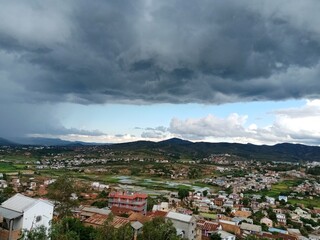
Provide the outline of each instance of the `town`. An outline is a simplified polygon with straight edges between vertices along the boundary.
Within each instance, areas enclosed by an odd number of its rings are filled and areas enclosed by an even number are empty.
[[[65,221],[77,221],[82,230],[91,232],[73,239],[100,239],[110,239],[105,237],[111,230],[118,237],[126,232],[127,239],[162,239],[163,232],[169,231],[171,235],[168,239],[224,239],[228,240],[239,239],[320,239],[320,188],[318,171],[320,164],[316,162],[286,162],[247,160],[232,154],[212,154],[203,158],[173,161],[166,155],[145,155],[114,151],[100,146],[91,146],[66,148],[56,147],[18,147],[2,146],[0,150],[0,192],[1,201],[0,214],[1,218],[0,239],[18,239],[22,236],[27,237],[42,229],[44,235],[55,239],[64,234],[49,229],[54,229]]]

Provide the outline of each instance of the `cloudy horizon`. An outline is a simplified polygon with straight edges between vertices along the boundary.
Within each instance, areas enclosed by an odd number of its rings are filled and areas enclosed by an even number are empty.
[[[38,0],[26,1],[1,1],[0,18],[0,137],[12,139],[25,136],[47,137],[94,142],[125,142],[145,139],[157,141],[173,137],[179,137],[187,140],[216,142],[220,141],[261,144],[273,144],[287,142],[320,145],[320,43],[319,14],[320,2],[315,0],[297,1],[274,0],[262,2],[252,0],[238,1],[177,0],[171,1],[138,0],[133,2],[125,0],[115,1],[42,1]]]

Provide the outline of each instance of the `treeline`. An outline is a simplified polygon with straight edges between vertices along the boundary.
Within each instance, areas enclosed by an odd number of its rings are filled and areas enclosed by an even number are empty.
[[[319,176],[320,174],[320,166],[318,166],[311,168],[307,169],[306,173],[308,174],[315,175]]]
[[[128,224],[118,228],[115,228],[112,224],[113,218],[111,214],[102,227],[95,228],[91,226],[86,226],[78,219],[70,217],[66,217],[55,222],[54,221],[51,228],[48,232],[46,228],[42,227],[35,228],[30,231],[23,233],[23,239],[30,240],[45,240],[49,239],[56,240],[120,240],[118,239],[127,240],[132,240],[136,234],[137,240],[148,240],[152,239],[163,240],[182,240],[182,238],[178,236],[176,230],[171,221],[167,221],[162,217],[155,218],[151,221],[147,222],[143,225],[142,231],[138,233]]]

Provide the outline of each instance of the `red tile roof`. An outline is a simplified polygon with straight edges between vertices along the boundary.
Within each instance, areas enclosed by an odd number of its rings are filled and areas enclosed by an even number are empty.
[[[165,217],[166,216],[168,212],[162,211],[156,211],[152,212],[149,212],[146,214],[152,218],[159,217]]]
[[[209,221],[201,220],[200,219],[197,223],[197,225],[201,230],[206,231],[210,231],[208,232],[215,231],[218,229],[219,225],[218,223]]]

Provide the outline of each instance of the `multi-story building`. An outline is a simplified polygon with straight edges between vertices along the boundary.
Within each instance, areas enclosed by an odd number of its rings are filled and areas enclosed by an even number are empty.
[[[108,205],[110,208],[114,206],[115,207],[125,208],[137,212],[144,214],[146,214],[147,208],[147,199],[148,195],[146,194],[141,193],[123,192],[111,192],[108,197]]]

